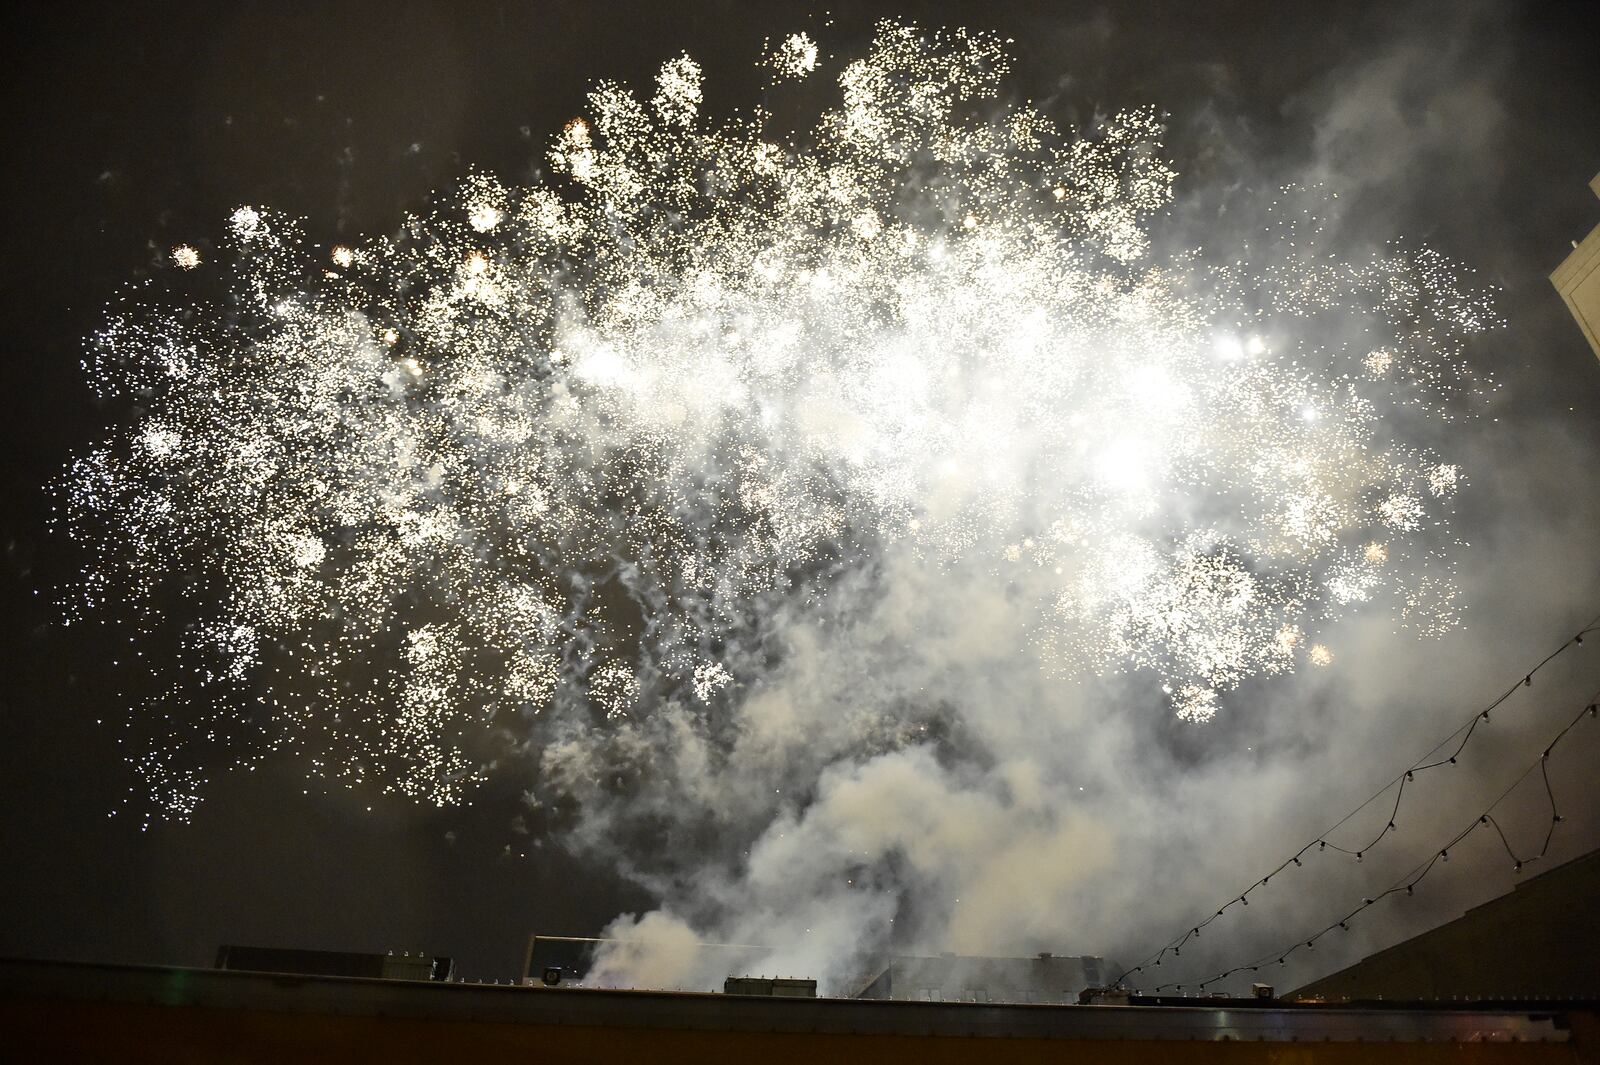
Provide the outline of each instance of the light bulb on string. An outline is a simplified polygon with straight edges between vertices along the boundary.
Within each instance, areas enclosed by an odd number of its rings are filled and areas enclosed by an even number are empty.
[[[1268,886],[1271,878],[1291,863],[1297,867],[1303,867],[1301,856],[1310,846],[1309,842],[1284,861],[1282,865],[1265,875],[1251,888],[1237,897],[1224,904],[1222,908],[1216,911],[1215,917],[1222,916],[1227,907],[1236,902],[1245,906],[1249,906],[1248,893],[1258,887]],[[1348,921],[1366,908],[1373,906],[1379,901],[1402,890],[1408,898],[1415,897],[1416,882],[1423,877],[1418,876],[1413,881],[1394,886],[1374,897],[1364,897],[1359,910],[1332,926],[1346,932],[1351,930]],[[1416,771],[1442,764],[1457,765],[1458,761],[1457,754],[1452,754],[1441,762],[1433,762],[1404,771],[1404,780],[1414,781]],[[1565,734],[1572,727],[1569,723],[1542,752],[1537,766],[1547,762]],[[1521,859],[1512,854],[1514,874],[1520,874],[1528,863],[1542,858],[1546,855],[1542,852],[1527,859]],[[1566,818],[1555,809],[1554,793],[1550,792],[1551,818],[1552,825],[1561,824]],[[1478,825],[1498,825],[1493,817],[1492,809],[1479,814]],[[1583,712],[1591,716],[1600,716],[1600,702],[1592,702],[1585,706]],[[1354,856],[1359,863],[1365,858],[1364,850],[1350,852],[1336,845],[1335,849]],[[1450,861],[1449,846],[1440,849],[1435,860],[1445,862]],[[1314,950],[1316,941],[1321,935],[1326,934],[1326,930],[1315,935],[1303,943],[1307,950]],[[1398,831],[1397,820],[1391,819],[1386,822],[1386,827],[1380,838],[1388,832]],[[1279,958],[1279,965],[1286,964],[1286,957],[1302,944],[1297,943],[1286,951],[1285,955]],[[1325,851],[1328,846],[1327,839],[1316,839],[1318,850]],[[1470,829],[1451,841],[1452,847],[1470,833]],[[1230,970],[1213,979],[1219,980],[1243,969]],[[1199,936],[1201,925],[1192,927],[1189,935]],[[1490,714],[1488,710],[1480,711],[1480,718],[1488,721]],[[1176,955],[1180,953],[1175,945],[1169,948]],[[1257,971],[1257,966],[1249,966],[1249,970],[1253,972]],[[1203,990],[1208,985],[1204,983],[1198,986]],[[1186,935],[1179,943],[1186,942],[1188,937]],[[1549,791],[1549,782],[1546,778],[1546,787]],[[1502,831],[1502,841],[1506,840]],[[1506,849],[1510,850],[1509,841]],[[1548,839],[1545,847],[1548,849]]]

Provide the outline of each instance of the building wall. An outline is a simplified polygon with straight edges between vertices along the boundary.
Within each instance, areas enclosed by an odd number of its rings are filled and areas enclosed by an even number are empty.
[[[1573,250],[1551,276],[1551,281],[1562,297],[1596,355],[1600,358],[1600,226],[1596,226]],[[1600,174],[1590,182],[1591,189],[1600,197]]]
[[[1280,1065],[1410,1062],[1469,1064],[1497,1062],[1571,1063],[1593,1060],[1594,1012],[1588,1008],[1406,1009],[1287,1007],[1274,1003],[1197,1007],[989,1005],[782,998],[507,986],[0,960],[0,1061],[103,1061],[171,1065],[266,1062],[494,1063],[633,1061],[659,1064],[743,1061],[772,1065],[850,1062],[985,1065],[1014,1062],[1115,1063],[1119,1065],[1271,1062]]]
[[[1172,1040],[1110,1037],[1069,1040],[1032,1037],[1001,1038],[952,1034],[711,1031],[449,1021],[370,1016],[294,1015],[259,1011],[196,1009],[108,1002],[0,1002],[0,1055],[16,1053],[15,1061],[112,1061],[129,1065],[278,1065],[285,1062],[339,1062],[345,1065],[469,1062],[479,1065],[542,1062],[636,1062],[665,1065],[750,1061],[773,1065],[861,1062],[876,1065],[1008,1065],[1014,1063],[1153,1065],[1436,1065],[1572,1065],[1588,1060],[1585,1046],[1571,1042],[1491,1041],[1469,1037],[1435,1041]]]

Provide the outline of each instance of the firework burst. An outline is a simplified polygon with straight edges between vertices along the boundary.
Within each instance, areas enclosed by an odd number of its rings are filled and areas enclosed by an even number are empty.
[[[1243,679],[1334,660],[1311,636],[1345,611],[1383,603],[1404,618],[1447,619],[1448,568],[1436,556],[1459,468],[1402,438],[1396,416],[1451,419],[1476,383],[1460,359],[1460,338],[1493,325],[1493,311],[1450,262],[1423,248],[1350,262],[1319,248],[1312,220],[1288,217],[1273,262],[1205,267],[1197,255],[1154,253],[1151,224],[1174,195],[1156,112],[1138,109],[1065,134],[1035,109],[998,104],[1007,56],[995,38],[883,24],[866,55],[837,71],[838,97],[804,142],[770,133],[765,112],[721,124],[704,115],[701,68],[687,55],[666,62],[650,95],[603,83],[550,147],[553,183],[519,188],[476,175],[432,217],[410,219],[399,234],[314,254],[293,222],[264,208],[240,207],[216,253],[174,250],[185,277],[222,276],[227,297],[172,313],[150,306],[117,312],[95,339],[90,378],[103,393],[137,402],[127,426],[74,461],[63,483],[63,522],[94,556],[69,610],[175,634],[180,643],[160,692],[132,710],[137,766],[154,810],[183,817],[199,802],[208,769],[287,751],[322,777],[455,804],[485,777],[499,743],[553,716],[606,728],[675,704],[702,727],[760,681],[761,659],[727,650],[777,606],[822,603],[839,576],[895,551],[934,571],[960,565],[1014,589],[1038,660],[1067,674],[1148,670],[1183,719],[1209,720]],[[768,49],[773,85],[824,75],[816,44],[801,33]]]

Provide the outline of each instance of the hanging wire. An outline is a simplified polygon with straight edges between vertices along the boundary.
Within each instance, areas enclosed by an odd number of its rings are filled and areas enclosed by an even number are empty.
[[[1289,857],[1217,908],[1214,913],[1197,923],[1134,966],[1123,970],[1113,984],[1120,985],[1127,976],[1143,971],[1148,966],[1160,966],[1167,952],[1177,955],[1183,945],[1236,904],[1248,907],[1248,895],[1256,889],[1267,885],[1271,878],[1291,866],[1302,867],[1302,857],[1314,847],[1320,852],[1330,849],[1353,856],[1359,862],[1394,830],[1407,784],[1413,781],[1416,773],[1454,764],[1480,725],[1489,723],[1493,712],[1519,690],[1531,686],[1535,675],[1568,649],[1584,644],[1584,636],[1600,631],[1599,613],[1569,639],[1545,657],[1511,686],[1437,743],[1419,758],[1335,822],[1304,844]],[[1356,848],[1345,848],[1326,839],[1397,784],[1396,797],[1385,825],[1370,841]],[[1447,756],[1435,757],[1455,743]]]
[[[1253,960],[1230,968],[1200,981],[1197,986],[1202,991],[1209,985],[1242,972],[1256,972],[1265,965],[1285,963],[1296,951],[1313,949],[1316,941],[1336,930],[1348,931],[1350,921],[1381,900],[1398,895],[1413,896],[1416,887],[1438,864],[1448,862],[1450,851],[1480,827],[1493,827],[1513,865],[1514,871],[1520,873],[1526,866],[1547,857],[1556,826],[1563,820],[1548,774],[1548,761],[1553,751],[1575,726],[1586,718],[1594,719],[1600,712],[1600,690],[1597,690],[1582,710],[1560,730],[1535,761],[1520,774],[1464,829],[1448,839],[1444,844],[1381,893],[1363,899],[1361,905],[1315,933]],[[1544,839],[1537,853],[1519,856],[1492,812],[1538,769],[1550,808],[1550,817]],[[1182,988],[1176,982],[1154,987],[1153,992]]]

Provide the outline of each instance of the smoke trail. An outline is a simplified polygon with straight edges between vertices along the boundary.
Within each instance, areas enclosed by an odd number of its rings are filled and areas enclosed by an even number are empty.
[[[773,135],[764,112],[721,124],[702,115],[701,69],[687,55],[665,63],[650,98],[603,83],[550,149],[555,184],[512,188],[478,175],[436,215],[316,262],[294,223],[263,208],[239,208],[220,257],[180,248],[181,280],[215,274],[227,288],[213,299],[119,309],[96,339],[91,380],[135,409],[127,424],[74,462],[63,485],[63,522],[94,556],[69,615],[111,617],[178,644],[162,689],[129,715],[129,745],[153,815],[187,817],[214,769],[288,754],[317,776],[444,805],[465,802],[491,772],[531,773],[530,800],[569,845],[609,859],[663,898],[663,912],[620,922],[640,957],[601,959],[596,978],[700,983],[683,945],[698,934],[774,945],[773,961],[848,983],[851,960],[891,942],[1023,943],[1096,906],[1085,885],[1111,849],[1094,802],[1137,802],[1105,775],[1105,676],[1156,684],[1183,727],[1203,727],[1243,682],[1339,661],[1318,634],[1350,612],[1383,610],[1424,629],[1451,624],[1449,506],[1466,473],[1423,442],[1457,417],[1480,382],[1460,358],[1463,338],[1497,324],[1489,301],[1461,269],[1425,247],[1348,260],[1328,246],[1313,215],[1285,210],[1248,249],[1154,255],[1150,236],[1176,182],[1153,110],[1132,111],[1065,133],[1032,108],[998,104],[1008,61],[998,39],[884,23],[864,56],[838,71],[839,97],[803,142]],[[794,34],[768,55],[773,83],[823,76],[815,42]]]

